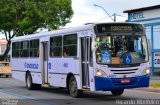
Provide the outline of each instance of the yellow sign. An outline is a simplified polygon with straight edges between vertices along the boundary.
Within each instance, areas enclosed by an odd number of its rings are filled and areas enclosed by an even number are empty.
[[[132,26],[111,26],[111,31],[132,31]]]
[[[120,57],[113,57],[111,58],[112,62],[111,60],[112,64],[119,64],[120,62]]]

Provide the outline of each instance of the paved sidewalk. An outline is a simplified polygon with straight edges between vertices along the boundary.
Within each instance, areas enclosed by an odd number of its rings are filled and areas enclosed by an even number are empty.
[[[159,82],[160,84],[160,76],[152,76],[154,77],[150,77],[150,82]]]
[[[150,86],[151,87],[145,88],[136,88],[136,90],[146,91],[151,92],[156,92],[160,93],[160,86],[159,88],[155,88]],[[157,76],[153,76],[155,77],[150,77],[150,83],[160,83],[160,75],[159,77]]]

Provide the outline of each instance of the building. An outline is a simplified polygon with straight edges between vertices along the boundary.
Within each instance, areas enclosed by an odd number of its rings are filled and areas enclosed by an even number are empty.
[[[0,39],[0,55],[3,55],[6,49],[7,41],[4,39]]]
[[[146,33],[148,40],[149,44],[150,42],[151,52],[150,60],[152,72],[153,77],[154,76],[160,76],[160,5],[156,5],[152,6],[139,8],[128,10],[123,11],[124,13],[128,13],[128,21],[131,22],[138,22],[144,24],[144,25],[146,28]]]

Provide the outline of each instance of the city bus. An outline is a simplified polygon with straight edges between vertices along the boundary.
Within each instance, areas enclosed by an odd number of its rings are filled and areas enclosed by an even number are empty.
[[[144,27],[142,24],[134,23],[123,22],[121,23],[107,23],[85,24],[85,25],[73,28],[69,28],[40,33],[36,33],[31,35],[16,37],[12,39],[11,50],[11,59],[12,77],[23,81],[26,83],[26,87],[30,90],[35,89],[39,89],[43,86],[46,86],[66,88],[69,93],[72,97],[78,97],[82,95],[84,91],[110,91],[114,96],[122,95],[125,89],[133,88],[148,87],[149,85],[150,72],[149,55],[147,40]]]

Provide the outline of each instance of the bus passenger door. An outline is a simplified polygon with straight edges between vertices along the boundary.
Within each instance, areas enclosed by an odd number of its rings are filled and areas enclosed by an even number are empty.
[[[42,53],[43,51],[42,57],[43,55],[42,60],[42,66],[43,64],[42,68],[43,66],[42,71],[42,80],[43,84],[47,84],[48,82],[48,42],[46,41],[47,42],[42,42]]]
[[[89,81],[89,62],[91,50],[89,49],[91,49],[90,46],[91,42],[91,38],[89,37],[82,37],[81,40],[81,51],[80,49],[81,53],[81,62],[82,76],[82,84],[83,88],[88,88],[90,86]]]

